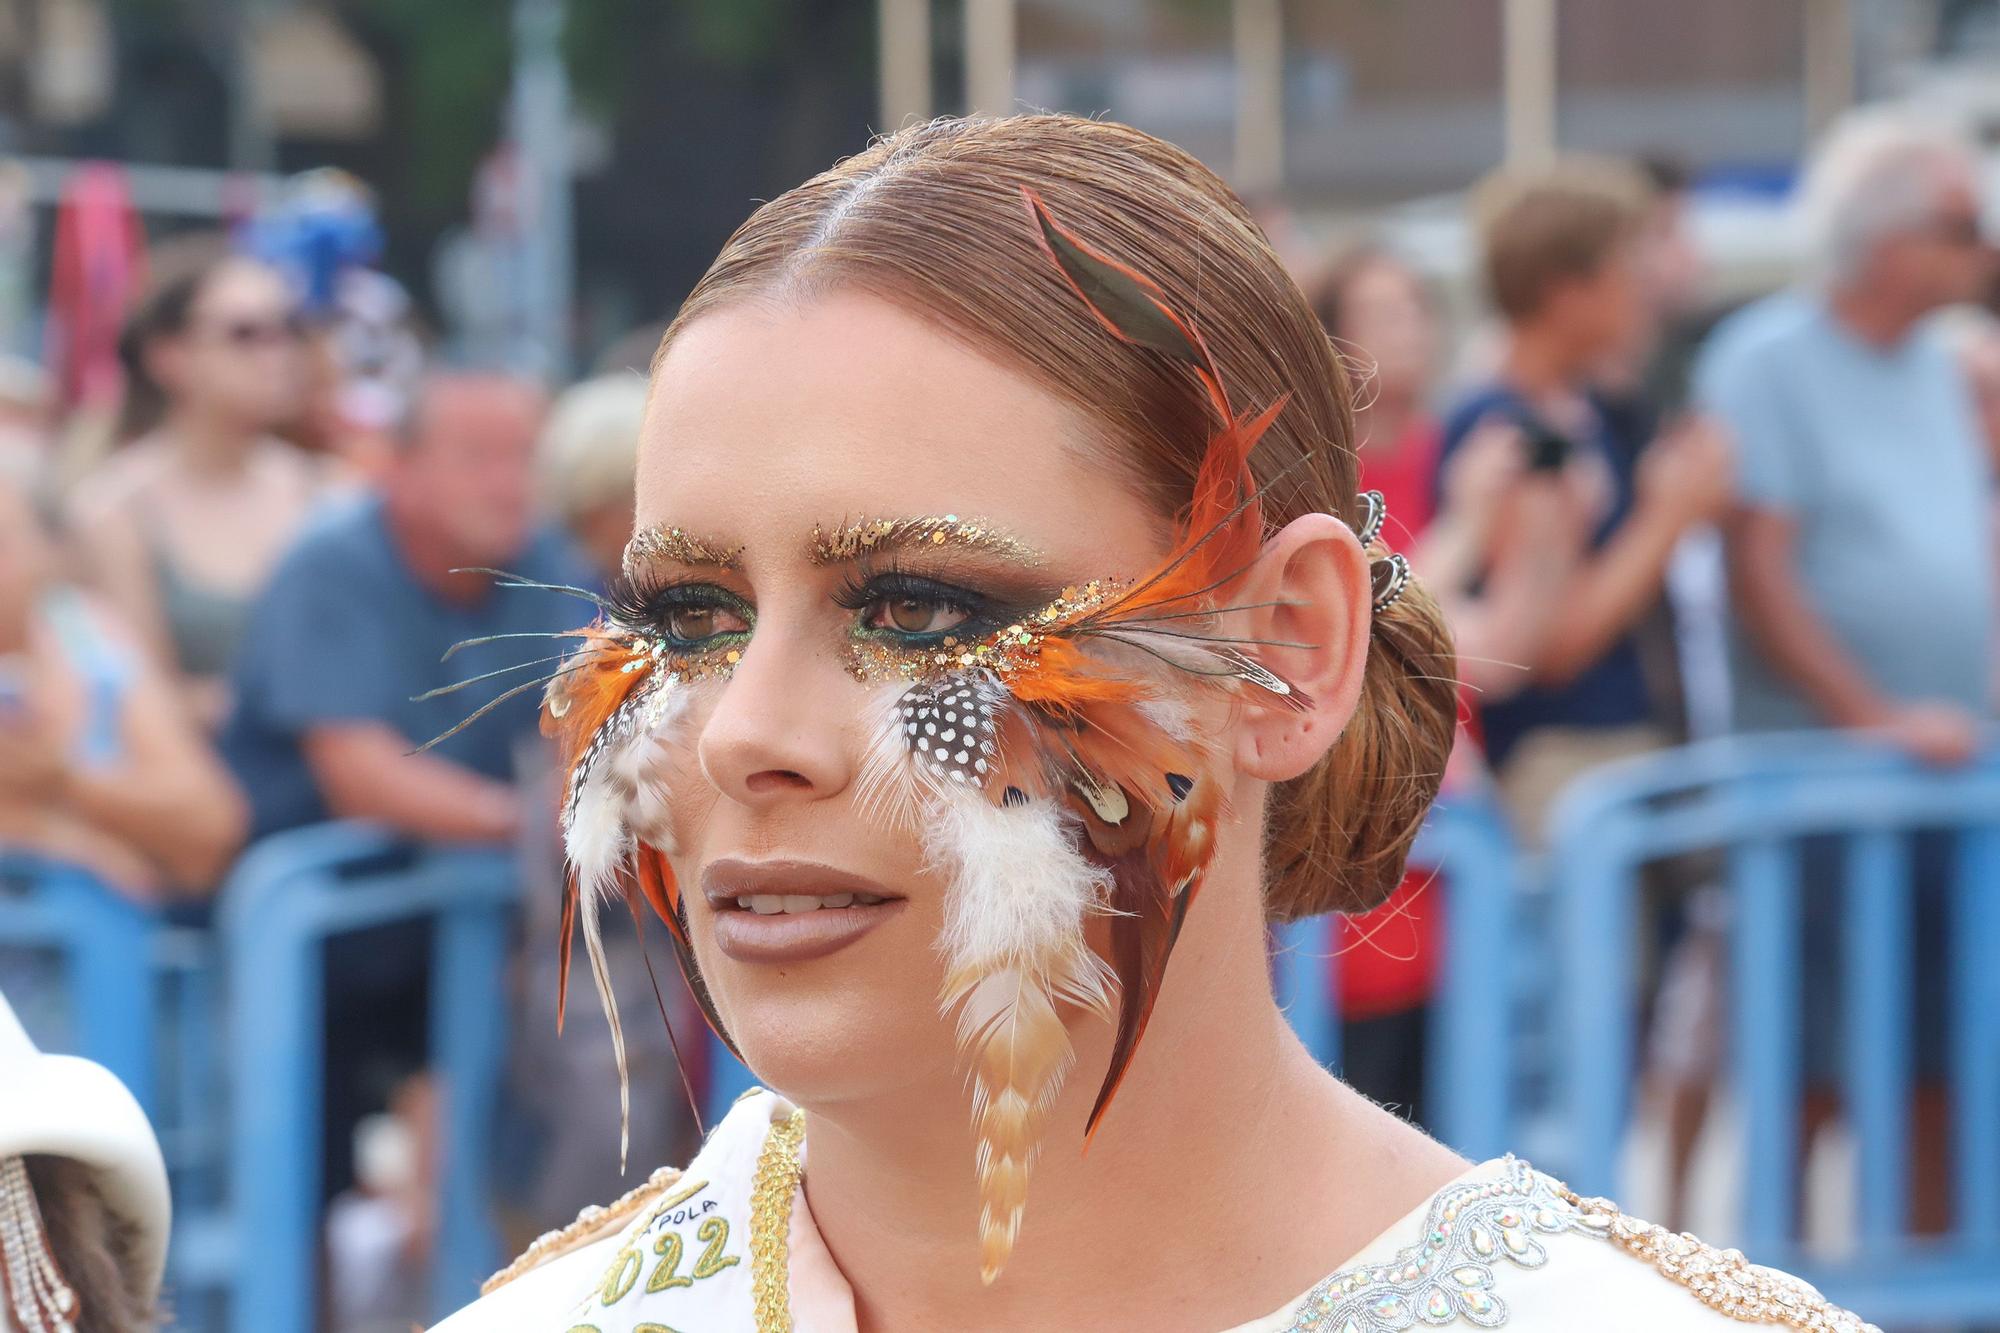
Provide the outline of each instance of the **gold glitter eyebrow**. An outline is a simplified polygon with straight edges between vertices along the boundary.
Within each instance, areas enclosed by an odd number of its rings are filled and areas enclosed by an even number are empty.
[[[740,544],[732,546],[695,535],[677,526],[656,525],[641,530],[627,543],[622,559],[623,568],[629,574],[637,563],[647,560],[666,560],[686,565],[733,569],[738,568],[743,548]]]
[[[829,530],[816,526],[808,544],[808,555],[814,564],[823,566],[852,560],[862,555],[876,552],[934,549],[993,554],[1031,565],[1041,563],[1041,554],[1018,539],[977,520],[950,515],[868,519]]]

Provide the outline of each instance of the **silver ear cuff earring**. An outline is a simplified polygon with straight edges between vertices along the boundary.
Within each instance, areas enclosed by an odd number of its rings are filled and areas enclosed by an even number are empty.
[[[1373,612],[1378,615],[1390,608],[1402,597],[1410,582],[1413,573],[1408,561],[1401,553],[1388,552],[1380,556],[1372,557],[1370,567]],[[1388,516],[1386,499],[1380,490],[1369,490],[1359,495],[1364,510],[1363,519],[1357,533],[1364,550],[1378,544]]]

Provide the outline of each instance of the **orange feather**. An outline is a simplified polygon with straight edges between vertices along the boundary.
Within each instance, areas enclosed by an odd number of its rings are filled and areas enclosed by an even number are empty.
[[[1154,691],[1083,647],[1095,636],[1165,654],[1169,645],[1199,651],[1201,612],[1227,606],[1226,591],[1246,574],[1263,549],[1263,516],[1249,457],[1288,401],[1283,396],[1253,416],[1239,418],[1232,409],[1219,370],[1193,321],[1177,312],[1158,283],[1093,247],[1055,221],[1037,193],[1023,189],[1038,243],[1097,322],[1122,341],[1158,351],[1190,369],[1202,383],[1220,426],[1208,442],[1173,546],[1156,569],[1104,603],[1047,628],[1035,662],[1007,677],[1008,690],[1032,711],[1055,715],[1037,740],[1058,741],[1095,789],[1069,798],[1098,852],[1113,870],[1110,961],[1121,985],[1117,1032],[1108,1068],[1087,1125],[1087,1145],[1124,1079],[1150,1018],[1171,952],[1212,857],[1214,829],[1227,810],[1206,746],[1172,739],[1135,705]],[[1218,641],[1210,649],[1220,669],[1205,677],[1259,704],[1304,707],[1304,695]],[[1123,833],[1102,818],[1119,804],[1107,791],[1144,806],[1112,822],[1132,825]],[[1177,628],[1150,642],[1141,636],[1167,623]]]
[[[642,842],[635,851],[636,876],[640,893],[666,926],[680,969],[709,1027],[723,1044],[740,1059],[740,1053],[725,1029],[695,962],[683,915],[677,879],[663,852]]]
[[[546,688],[540,730],[556,742],[558,761],[565,776],[563,796],[565,810],[573,797],[578,766],[606,723],[650,674],[645,670],[626,671],[623,666],[633,658],[629,643],[595,625],[581,630],[583,644]],[[557,1031],[563,1030],[580,887],[574,872],[565,875],[559,919]]]

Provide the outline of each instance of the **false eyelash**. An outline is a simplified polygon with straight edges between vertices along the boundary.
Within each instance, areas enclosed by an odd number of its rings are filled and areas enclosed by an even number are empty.
[[[857,611],[875,602],[902,598],[935,602],[976,617],[991,607],[992,598],[965,588],[892,566],[884,569],[859,568],[847,574],[831,599],[844,609]]]
[[[877,603],[905,599],[935,604],[963,614],[964,621],[947,632],[960,640],[979,640],[1032,609],[1014,605],[1010,599],[1004,599],[893,566],[877,570],[864,566],[846,576],[841,586],[830,596],[837,606],[857,612]],[[930,638],[944,638],[947,631],[928,636],[897,632],[897,637],[914,642],[928,642]]]
[[[651,577],[620,573],[612,579],[604,597],[609,617],[623,627],[645,633],[660,633],[672,612],[691,609],[742,611],[745,605],[741,599],[713,584],[685,582],[663,582]]]

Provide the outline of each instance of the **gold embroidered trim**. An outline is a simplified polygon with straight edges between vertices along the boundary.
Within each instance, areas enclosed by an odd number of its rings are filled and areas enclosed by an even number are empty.
[[[635,1213],[657,1194],[673,1185],[683,1174],[679,1168],[660,1167],[644,1182],[608,1205],[591,1205],[582,1209],[574,1221],[564,1227],[544,1233],[504,1268],[487,1279],[480,1288],[480,1294],[485,1297],[522,1275]]]
[[[804,1137],[805,1112],[796,1110],[788,1117],[773,1123],[757,1162],[751,1197],[751,1237],[752,1291],[757,1333],[792,1333],[793,1325],[789,1307],[789,1222],[801,1172],[799,1149]]]
[[[1564,1189],[1561,1196],[1579,1210],[1581,1225],[1605,1235],[1631,1254],[1652,1264],[1663,1276],[1689,1290],[1702,1303],[1731,1318],[1748,1323],[1765,1323],[1818,1333],[1881,1333],[1875,1326],[1826,1300],[1814,1287],[1788,1274],[1749,1263],[1741,1251],[1718,1249],[1687,1233],[1677,1234],[1622,1213],[1614,1203],[1602,1198],[1582,1198]]]

